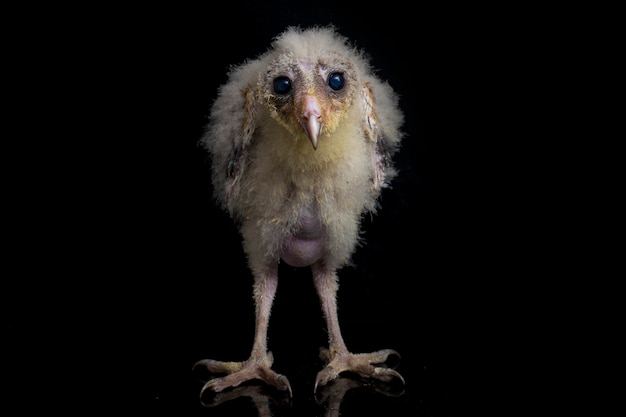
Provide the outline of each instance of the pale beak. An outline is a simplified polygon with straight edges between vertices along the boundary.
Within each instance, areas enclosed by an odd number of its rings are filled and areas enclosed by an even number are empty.
[[[305,98],[304,103],[303,123],[302,124],[315,150],[317,149],[318,139],[323,126],[321,119],[321,109],[317,100],[314,95],[310,95]]]

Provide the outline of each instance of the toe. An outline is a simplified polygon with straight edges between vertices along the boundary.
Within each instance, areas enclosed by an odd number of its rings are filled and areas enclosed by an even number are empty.
[[[319,372],[316,377],[314,389],[314,393],[317,392],[318,387],[321,387],[325,385],[338,377],[338,373],[331,366],[327,366]]]
[[[224,389],[223,388],[219,383],[221,378],[217,378],[209,380],[205,383],[200,392],[200,398],[202,398],[205,394],[212,393],[216,393],[220,392]]]
[[[276,385],[276,387],[281,391],[288,391],[289,393],[289,397],[291,398],[293,397],[292,393],[292,389],[288,380],[286,376],[278,374],[276,380],[275,379]]]
[[[371,364],[375,364],[380,365],[385,364],[392,359],[395,365],[400,361],[400,354],[396,351],[392,349],[385,349],[376,352],[368,353],[364,353],[353,355],[360,358],[359,359]]]
[[[243,363],[241,362],[225,362],[208,359],[204,359],[199,361],[195,363],[192,369],[195,371],[199,369],[205,369],[212,373],[223,373],[230,374],[238,371],[242,369]]]
[[[405,381],[403,377],[396,371],[392,369],[388,368],[384,368],[376,367],[373,371],[372,376],[384,382],[390,382],[395,379],[396,379],[404,385],[405,385]]]

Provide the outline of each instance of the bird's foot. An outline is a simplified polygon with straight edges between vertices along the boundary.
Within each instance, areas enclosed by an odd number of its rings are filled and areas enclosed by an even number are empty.
[[[201,398],[207,390],[216,394],[227,389],[236,387],[244,383],[250,382],[255,380],[260,381],[280,391],[288,391],[291,398],[292,392],[290,384],[286,377],[273,371],[271,368],[273,358],[270,351],[267,355],[261,358],[252,357],[246,361],[242,362],[225,362],[208,359],[201,360],[195,363],[193,367],[194,372],[201,370],[207,371],[211,374],[226,374],[225,376],[219,377],[211,377],[204,385],[200,393]]]
[[[337,352],[333,354],[327,349],[321,347],[320,352],[320,358],[326,362],[326,366],[317,375],[315,383],[314,392],[317,392],[318,387],[323,386],[336,379],[344,372],[353,374],[366,380],[373,380],[388,383],[395,381],[399,382],[403,387],[405,383],[404,379],[394,368],[401,357],[395,350],[387,349],[369,353],[354,354],[346,351]],[[393,356],[396,360],[396,364],[391,368],[387,362]]]

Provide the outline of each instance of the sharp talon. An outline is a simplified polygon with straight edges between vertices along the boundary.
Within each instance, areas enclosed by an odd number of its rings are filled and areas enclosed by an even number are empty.
[[[402,385],[406,385],[404,378],[396,371],[392,369],[388,368],[383,368],[383,372],[380,373],[385,374],[392,376],[392,380],[394,376],[402,382]]]
[[[314,393],[316,393],[319,385],[319,387],[320,387],[325,385],[332,380],[334,379],[339,375],[334,375],[334,372],[332,368],[328,367],[326,367],[317,374],[314,387]]]
[[[293,397],[292,393],[292,389],[288,380],[285,375],[280,375],[277,380],[281,383],[282,383],[283,387],[282,386],[281,390],[288,390],[289,394],[290,399],[291,398]],[[278,383],[277,386],[279,385]]]
[[[401,360],[401,355],[396,351],[392,349],[387,349],[380,352],[379,353],[383,355],[384,355],[384,360],[383,358],[382,363],[386,364],[392,369],[396,368]],[[396,357],[392,364],[387,364],[387,363],[392,356]]]
[[[192,371],[196,371],[199,367],[207,368],[207,363],[206,365],[207,360],[205,358],[204,360],[200,360],[195,363],[194,364],[192,367]]]
[[[317,390],[319,381],[319,377],[316,377],[315,383],[314,386],[314,391],[313,389],[314,396],[317,392]]]
[[[401,355],[396,351],[392,349],[385,349],[387,350],[383,351],[386,355],[386,361],[389,357],[390,356],[397,356],[398,360],[401,360]]]
[[[200,396],[201,400],[204,394],[207,389],[211,391],[213,391],[210,384],[209,383],[210,381],[206,383],[205,384],[202,388],[200,392]]]
[[[317,374],[314,386],[314,390],[313,392],[314,394],[317,393],[318,386],[320,381],[320,373]]]

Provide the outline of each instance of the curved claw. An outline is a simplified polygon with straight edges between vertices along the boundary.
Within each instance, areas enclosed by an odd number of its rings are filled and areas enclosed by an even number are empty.
[[[392,367],[393,368],[397,367],[399,363],[402,358],[400,354],[396,351],[392,349],[386,349],[382,351],[386,354],[385,363],[388,361],[390,356],[394,356],[397,358],[395,362]]]
[[[199,398],[200,396],[201,400],[207,390],[211,391],[212,392],[217,393],[221,390],[217,390],[213,388],[214,386],[214,384],[210,384],[216,380],[208,380],[203,386],[200,392]]]
[[[293,397],[292,390],[292,389],[288,380],[285,375],[278,374],[276,386],[279,390],[284,391],[288,391],[289,393],[289,397],[291,398]]]
[[[392,349],[385,349],[378,352],[386,356],[385,362],[389,357],[390,356],[396,356],[398,359],[399,360],[401,359],[401,355],[396,350]]]
[[[401,382],[403,386],[406,385],[404,378],[398,372],[391,368],[384,368],[376,367],[374,370],[374,374],[376,378],[384,382],[391,382],[395,377]]]
[[[314,386],[314,393],[316,393],[318,386],[324,386],[329,382],[335,379],[340,375],[334,372],[333,368],[327,367],[317,373],[317,374]]]
[[[205,383],[200,393],[200,399],[206,393],[204,392],[208,390],[214,393],[219,393],[230,388],[235,388],[239,386],[241,382],[246,382],[244,381],[240,381],[232,383],[226,380],[227,377],[222,377],[220,378],[215,378],[211,379]]]

